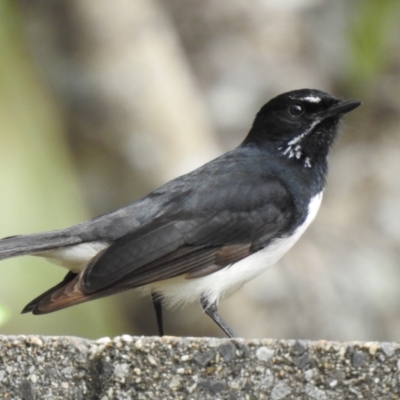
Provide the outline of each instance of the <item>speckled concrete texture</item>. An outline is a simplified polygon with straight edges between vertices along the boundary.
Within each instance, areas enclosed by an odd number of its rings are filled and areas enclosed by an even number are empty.
[[[296,399],[328,400],[335,399],[400,399],[400,345],[391,343],[345,343],[284,340],[236,340],[205,338],[147,337],[133,337],[125,335],[112,339],[105,338],[95,341],[66,337],[0,336],[0,398],[30,400],[76,399],[161,400],[177,399],[190,400],[225,399],[229,400]]]

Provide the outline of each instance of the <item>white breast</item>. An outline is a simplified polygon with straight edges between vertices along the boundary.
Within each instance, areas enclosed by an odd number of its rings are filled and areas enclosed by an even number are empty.
[[[231,295],[247,282],[257,277],[278,261],[295,243],[314,219],[320,206],[322,198],[322,191],[312,199],[308,208],[308,214],[306,219],[302,225],[298,227],[291,236],[276,239],[267,247],[232,265],[207,276],[196,279],[187,280],[182,276],[154,283],[145,287],[146,291],[150,291],[154,290],[162,295],[168,305],[174,306],[183,303],[197,301],[202,296],[206,296],[210,303],[218,302],[220,298]]]

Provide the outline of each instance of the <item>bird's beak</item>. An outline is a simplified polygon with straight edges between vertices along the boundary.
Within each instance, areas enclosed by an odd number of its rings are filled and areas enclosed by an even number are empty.
[[[329,109],[321,113],[321,115],[323,119],[328,118],[334,116],[338,116],[346,114],[353,110],[362,104],[360,101],[355,100],[351,100],[351,101],[340,102],[340,103],[334,105]]]

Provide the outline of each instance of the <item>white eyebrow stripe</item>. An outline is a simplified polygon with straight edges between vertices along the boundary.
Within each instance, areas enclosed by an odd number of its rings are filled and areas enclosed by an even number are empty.
[[[313,103],[318,103],[322,100],[321,99],[320,97],[312,96],[308,96],[301,99],[302,100],[307,101]]]

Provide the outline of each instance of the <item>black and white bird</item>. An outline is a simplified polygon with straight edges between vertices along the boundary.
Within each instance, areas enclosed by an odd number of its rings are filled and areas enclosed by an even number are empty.
[[[152,297],[156,313],[159,332],[163,336],[162,306],[199,301],[205,311],[230,338],[236,336],[218,313],[219,300],[234,293],[244,284],[260,275],[281,258],[295,243],[314,219],[319,209],[326,180],[328,152],[337,134],[339,121],[342,116],[360,105],[360,101],[341,101],[320,90],[303,89],[284,93],[272,99],[260,109],[245,140],[235,149],[191,172],[165,184],[145,197],[125,207],[69,228],[42,233],[10,237],[0,240],[0,259],[31,254],[43,257],[70,270],[64,280],[29,303],[24,309],[23,313],[43,314],[134,288],[141,288]]]

